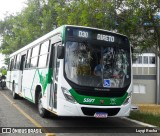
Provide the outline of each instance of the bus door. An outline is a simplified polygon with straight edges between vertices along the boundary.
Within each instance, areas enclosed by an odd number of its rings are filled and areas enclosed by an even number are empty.
[[[52,48],[52,50],[51,55],[52,53],[50,60],[52,61],[51,64],[53,66],[51,66],[53,70],[52,81],[51,87],[50,90],[50,96],[49,105],[51,108],[51,110],[56,109],[57,109],[57,96],[58,80],[58,75],[60,62],[59,61],[57,58],[57,46],[61,44],[62,43],[55,43],[57,44],[53,44],[51,48]]]
[[[23,72],[25,65],[26,58],[26,54],[22,54],[21,57],[20,66],[21,76],[20,87],[21,85],[20,89],[20,93],[22,93],[22,84],[23,76]]]

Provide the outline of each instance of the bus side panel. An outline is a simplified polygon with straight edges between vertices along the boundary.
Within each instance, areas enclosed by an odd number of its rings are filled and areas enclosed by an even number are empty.
[[[11,71],[7,71],[6,81],[6,85],[9,90],[11,90],[10,85],[11,87],[10,83],[11,85],[10,78]]]
[[[49,68],[46,68],[42,69],[38,69],[37,73],[38,71],[38,75],[37,79],[38,77],[37,81],[40,86],[41,86],[42,96],[42,102],[45,109],[48,109],[49,108],[49,104],[50,94],[51,81],[50,79],[53,73],[52,74],[52,70],[47,69]]]
[[[37,86],[35,86],[39,81],[37,69],[31,69],[29,70],[24,70],[23,72],[22,87],[23,97],[31,101],[31,102],[35,102],[34,101],[35,87]]]
[[[47,95],[46,91],[47,89],[48,80],[48,76],[50,76],[48,72],[48,69],[44,68],[46,69],[34,69],[24,70],[23,73],[22,85],[22,89],[24,96],[23,94],[24,98],[25,98],[29,100],[34,103],[35,101],[35,93],[37,85],[40,85],[42,90],[40,91],[42,91],[42,95],[45,95],[43,94]],[[45,101],[46,104],[44,105],[47,105],[47,100],[46,100]],[[45,100],[46,98],[45,96]]]
[[[21,83],[21,76],[22,72],[18,70],[15,70],[10,72],[11,76],[10,85],[10,90],[12,90],[12,86],[14,82],[15,88],[15,92],[18,94],[20,90],[21,85],[20,81]]]

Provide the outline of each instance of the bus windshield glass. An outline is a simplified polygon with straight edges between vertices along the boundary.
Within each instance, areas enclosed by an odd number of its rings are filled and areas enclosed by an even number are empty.
[[[65,47],[66,45],[65,54],[65,73],[67,78],[72,82],[78,85],[83,86],[94,87],[117,88],[121,88],[125,87],[130,84],[131,77],[130,56],[130,49],[128,44],[128,48],[123,48],[126,46],[114,45],[115,46],[101,45],[97,43],[99,42],[93,43],[85,42],[81,42],[67,41]]]

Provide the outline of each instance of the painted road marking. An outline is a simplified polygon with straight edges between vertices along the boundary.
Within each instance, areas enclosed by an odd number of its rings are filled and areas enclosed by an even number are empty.
[[[50,133],[47,129],[43,128],[39,123],[26,113],[19,107],[17,106],[15,102],[14,102],[6,95],[1,92],[0,91],[1,95],[3,95],[16,109],[23,115],[31,122],[37,127],[40,127],[45,134],[46,132],[46,136],[55,136],[55,134],[54,133]]]
[[[125,117],[121,117],[121,118],[132,122],[146,127],[158,127],[147,123],[146,123],[135,120]]]

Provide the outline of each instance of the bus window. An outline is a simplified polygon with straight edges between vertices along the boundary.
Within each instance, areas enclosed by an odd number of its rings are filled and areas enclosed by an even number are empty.
[[[40,55],[48,53],[49,49],[49,41],[44,42],[41,46],[40,53]]]
[[[17,58],[15,69],[19,69],[20,57],[20,53],[19,55],[18,53]]]
[[[8,63],[8,65],[7,70],[10,71],[10,63]]]
[[[32,49],[32,57],[34,57],[38,56],[39,50],[39,46],[40,45],[36,46]]]
[[[27,60],[25,66],[25,68],[29,68],[30,64],[30,59],[31,53],[31,49],[29,49],[27,55]]]
[[[10,67],[10,71],[12,71],[14,66],[14,59],[11,59]]]
[[[49,41],[45,41],[47,42],[44,42],[41,46],[39,58],[38,67],[46,67],[47,63],[48,54],[49,50]]]
[[[36,67],[37,65],[38,55],[37,57],[31,58],[30,68],[31,67]]]
[[[23,70],[24,68],[25,61],[26,57],[26,53],[25,55],[22,55],[21,59],[20,70]]]
[[[16,54],[14,61],[15,59],[14,63],[14,65],[13,69],[16,69],[17,57],[17,55]]]
[[[38,68],[39,67],[46,67],[48,54],[44,54],[46,55],[41,55],[39,58]]]
[[[32,56],[30,62],[30,67],[37,67],[37,63],[39,51],[39,46],[37,46],[33,48],[32,51]]]

